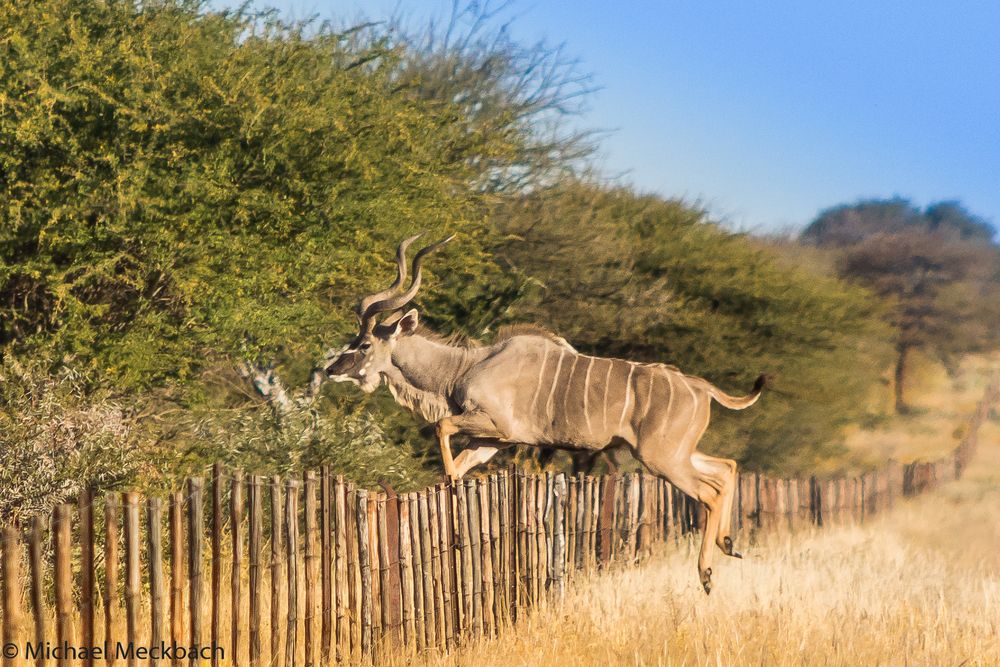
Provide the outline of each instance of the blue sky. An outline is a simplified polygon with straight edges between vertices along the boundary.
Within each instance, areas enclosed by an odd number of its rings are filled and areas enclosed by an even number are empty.
[[[636,2],[524,0],[513,3],[514,34],[528,41],[544,37],[580,58],[601,89],[592,96],[586,115],[571,122],[612,131],[603,142],[602,163],[608,173],[626,172],[626,179],[640,189],[700,203],[734,228],[763,231],[802,227],[825,207],[866,197],[905,196],[921,206],[942,199],[956,199],[997,225],[1000,215],[1000,2],[906,2]],[[272,0],[260,2],[297,17],[382,18],[399,8],[415,19],[447,15],[451,0]]]

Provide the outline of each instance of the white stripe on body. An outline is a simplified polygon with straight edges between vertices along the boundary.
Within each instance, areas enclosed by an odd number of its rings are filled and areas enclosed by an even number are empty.
[[[682,377],[682,382],[691,394],[693,402],[693,409],[691,418],[687,428],[686,428],[684,436],[681,444],[686,443],[689,435],[693,427],[697,425],[698,399],[695,392],[686,379]]]
[[[540,367],[535,389],[532,397],[530,413],[533,415],[535,414],[535,407],[540,391],[543,376],[548,354],[548,345],[544,349],[543,358]]]
[[[625,397],[618,425],[620,429],[626,414],[631,393],[631,381],[635,368],[635,364],[632,362],[628,362],[630,367],[625,386]]]
[[[605,384],[603,406],[603,414],[602,427],[605,433],[607,432],[607,412],[609,392],[610,378],[614,363],[613,359],[607,359],[609,366],[605,380]]]
[[[647,395],[647,403],[644,409],[642,417],[640,420],[640,424],[645,419],[649,412],[653,398],[653,389],[655,377],[655,368],[650,366],[650,374]]]
[[[562,362],[565,355],[565,350],[561,349],[560,354],[552,380],[550,391],[546,404],[546,413],[547,421],[551,422],[552,418],[553,400],[556,384],[558,380]]]
[[[570,423],[568,411],[568,401],[569,395],[572,385],[572,380],[574,376],[576,366],[580,358],[580,355],[575,355],[574,359],[564,392],[563,401],[563,413],[564,419],[567,425]]]
[[[674,394],[675,392],[672,380],[672,374],[668,369],[666,375],[668,382],[669,397],[666,412],[666,418],[669,422],[670,417],[670,413],[672,406]]]

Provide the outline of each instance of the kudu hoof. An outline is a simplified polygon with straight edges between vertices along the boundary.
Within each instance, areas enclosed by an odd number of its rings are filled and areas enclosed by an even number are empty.
[[[706,594],[711,594],[712,585],[711,581],[712,569],[708,567],[701,575],[701,582],[703,587]]]
[[[724,544],[723,550],[725,554],[735,558],[743,559],[742,553],[734,550],[733,543],[730,537],[726,536],[723,540]]]

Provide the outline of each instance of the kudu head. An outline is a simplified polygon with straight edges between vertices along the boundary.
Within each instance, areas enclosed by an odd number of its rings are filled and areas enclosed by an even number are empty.
[[[414,298],[421,284],[421,262],[425,256],[452,240],[452,236],[423,248],[414,257],[412,267],[413,276],[409,286],[405,291],[399,292],[407,276],[406,255],[407,248],[423,234],[418,234],[401,242],[397,250],[397,278],[389,288],[363,298],[357,306],[355,311],[359,322],[359,332],[349,343],[340,349],[328,351],[322,367],[327,377],[337,382],[353,382],[367,393],[374,391],[380,384],[382,376],[392,366],[392,352],[399,337],[410,335],[416,330],[419,318],[416,309],[411,309],[400,316],[397,312]],[[376,320],[383,314],[390,315],[380,323]]]

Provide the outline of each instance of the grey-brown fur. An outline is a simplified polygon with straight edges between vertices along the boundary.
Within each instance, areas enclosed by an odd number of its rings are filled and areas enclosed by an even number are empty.
[[[696,447],[708,424],[712,399],[734,410],[748,407],[756,401],[764,384],[761,377],[750,396],[731,397],[703,379],[686,375],[672,366],[582,355],[555,334],[537,330],[503,332],[494,343],[481,346],[468,342],[456,343],[422,330],[415,309],[375,325],[376,312],[395,312],[414,296],[420,280],[419,261],[415,261],[413,284],[405,295],[387,297],[381,292],[375,308],[362,309],[360,333],[350,345],[328,356],[324,369],[333,380],[354,382],[369,393],[385,381],[397,402],[436,424],[446,472],[457,478],[494,455],[500,448],[516,444],[566,447],[595,452],[624,442],[653,473],[663,476],[686,493],[704,502],[709,513],[698,566],[703,586],[711,590],[711,544],[714,540],[726,554],[738,556],[728,535],[732,498],[735,491],[735,462],[698,453]],[[457,433],[471,438],[470,446],[453,460],[449,438]],[[398,285],[405,276],[404,247],[400,252]]]

